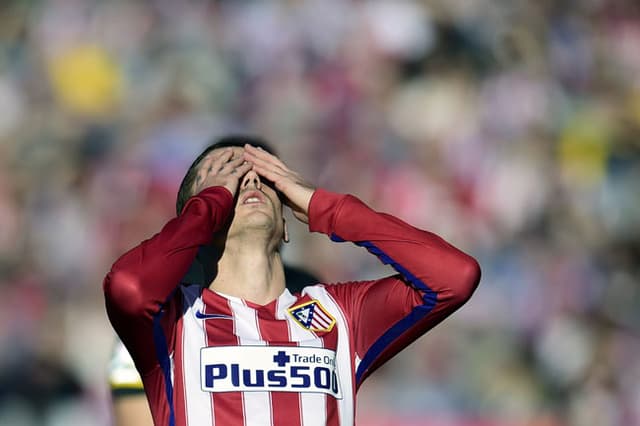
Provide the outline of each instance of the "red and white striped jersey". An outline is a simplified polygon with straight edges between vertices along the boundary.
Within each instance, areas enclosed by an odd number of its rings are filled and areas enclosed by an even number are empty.
[[[168,223],[160,233],[122,256],[104,280],[107,309],[111,322],[130,352],[142,377],[155,422],[159,425],[353,425],[355,416],[355,395],[360,384],[376,368],[450,314],[468,299],[479,281],[479,268],[474,260],[431,233],[414,228],[392,216],[374,211],[353,196],[335,194],[319,189],[314,193],[309,210],[310,230],[327,233],[334,241],[351,241],[363,247],[396,270],[398,274],[376,280],[311,286],[294,295],[287,291],[267,305],[259,305],[199,287],[179,284],[200,245],[207,244],[229,214],[232,207],[232,196],[222,188],[209,188],[190,200],[181,215]]]

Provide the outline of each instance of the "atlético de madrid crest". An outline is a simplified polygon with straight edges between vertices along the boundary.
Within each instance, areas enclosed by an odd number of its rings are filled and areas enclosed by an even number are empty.
[[[288,309],[288,312],[299,325],[308,330],[316,332],[330,332],[334,326],[336,321],[319,302],[315,299],[292,307]]]

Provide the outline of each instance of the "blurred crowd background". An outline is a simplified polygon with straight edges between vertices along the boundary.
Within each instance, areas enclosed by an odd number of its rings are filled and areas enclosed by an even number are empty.
[[[272,0],[268,1],[76,0],[4,0],[0,7],[0,425],[110,425],[106,367],[115,336],[105,316],[101,283],[112,262],[127,249],[155,233],[173,215],[176,191],[186,168],[205,145],[219,135],[238,132],[258,134],[270,140],[286,162],[320,187],[355,194],[374,207],[437,233],[478,258],[484,271],[481,285],[467,306],[382,368],[361,389],[358,410],[359,425],[503,426],[509,425],[574,426],[640,425],[640,3],[634,0]],[[366,279],[388,273],[371,255],[350,245],[337,245],[320,235],[310,235],[292,219],[292,241],[283,251],[288,262],[307,268],[327,282]]]

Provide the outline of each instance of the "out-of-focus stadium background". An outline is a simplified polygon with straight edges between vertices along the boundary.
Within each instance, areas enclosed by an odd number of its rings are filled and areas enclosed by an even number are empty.
[[[107,425],[110,421],[105,369],[114,338],[103,308],[101,281],[116,256],[154,233],[174,214],[175,192],[185,169],[211,137],[237,131],[257,132],[272,141],[283,158],[315,183],[332,190],[357,194],[374,207],[436,232],[477,257],[484,269],[481,285],[469,304],[370,378],[361,389],[357,415],[362,425],[594,425],[640,425],[640,3],[634,0],[382,0],[194,1],[4,0],[0,10],[0,425]],[[330,282],[374,277],[388,272],[362,250],[332,243],[293,224],[293,242],[285,250],[285,257]]]

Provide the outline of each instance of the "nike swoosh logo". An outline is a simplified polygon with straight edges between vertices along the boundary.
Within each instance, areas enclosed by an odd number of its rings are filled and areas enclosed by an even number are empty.
[[[233,319],[233,317],[229,315],[219,314],[209,314],[203,313],[199,310],[198,309],[195,313],[196,318],[201,319]]]

